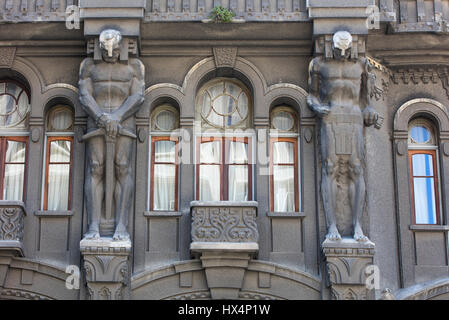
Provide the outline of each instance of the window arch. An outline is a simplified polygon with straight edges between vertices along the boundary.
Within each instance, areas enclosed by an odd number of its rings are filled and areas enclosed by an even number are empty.
[[[437,137],[435,127],[432,122],[424,118],[417,118],[409,122],[408,137],[408,147],[410,179],[412,202],[412,208],[414,224],[440,224],[441,219],[440,214],[439,180],[438,159],[438,148]]]
[[[208,82],[199,90],[196,100],[196,124],[201,126],[196,141],[196,199],[202,201],[249,201],[253,199],[252,183],[253,179],[253,152],[252,148],[253,132],[244,131],[250,128],[252,116],[252,104],[250,92],[242,82],[233,78],[217,78]]]
[[[15,80],[9,79],[0,79],[0,200],[23,201],[25,197],[27,160],[28,156],[28,117],[30,110],[30,104],[31,98],[28,89],[21,83]]]
[[[176,132],[179,127],[179,113],[177,108],[170,104],[165,103],[155,108],[151,115],[151,122],[150,155],[151,162],[150,167],[150,202],[149,206],[150,211],[178,211],[178,189],[179,163],[178,158],[179,138]]]
[[[298,118],[296,112],[289,106],[285,105],[281,105],[273,108],[270,114],[270,210],[273,212],[299,212],[299,181],[298,126]]]
[[[66,211],[71,209],[72,170],[73,156],[74,117],[72,109],[68,106],[64,105],[56,105],[49,110],[46,121],[46,143],[44,177],[44,191],[43,210],[49,210]]]

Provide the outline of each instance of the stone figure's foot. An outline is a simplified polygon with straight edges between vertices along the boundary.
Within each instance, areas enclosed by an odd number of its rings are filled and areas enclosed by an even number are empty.
[[[95,229],[91,229],[84,235],[84,239],[92,240],[99,239],[100,237],[100,235],[99,230]]]
[[[129,233],[127,232],[125,227],[123,225],[119,224],[117,227],[115,232],[113,236],[113,240],[118,241],[129,241],[130,239]]]
[[[358,224],[355,228],[354,233],[354,240],[358,241],[359,242],[364,242],[368,241],[368,237],[365,236],[360,226]]]
[[[338,231],[336,226],[334,225],[332,225],[329,229],[328,233],[325,238],[331,241],[339,241],[341,240],[341,236]]]

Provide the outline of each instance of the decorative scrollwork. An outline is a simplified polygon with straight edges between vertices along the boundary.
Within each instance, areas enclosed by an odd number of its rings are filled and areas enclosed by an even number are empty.
[[[24,214],[22,209],[18,207],[4,207],[0,209],[0,240],[13,240],[22,241],[23,237],[24,221]]]
[[[231,208],[205,207],[197,207],[193,209],[192,236],[193,241],[204,242],[258,242],[258,232],[256,222],[256,213],[255,208],[249,208],[235,207]]]

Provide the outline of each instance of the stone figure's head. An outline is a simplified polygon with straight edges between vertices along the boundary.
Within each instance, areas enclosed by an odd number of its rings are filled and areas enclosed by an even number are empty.
[[[103,60],[110,63],[116,63],[119,57],[122,39],[122,35],[118,30],[108,29],[101,32],[99,40],[102,53]]]
[[[352,41],[352,37],[350,33],[346,31],[339,31],[334,34],[333,39],[333,48],[334,58],[339,59],[349,59],[351,55]]]

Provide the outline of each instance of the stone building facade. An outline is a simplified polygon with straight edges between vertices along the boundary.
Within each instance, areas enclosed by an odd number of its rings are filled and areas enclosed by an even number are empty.
[[[448,31],[449,1],[445,0],[108,0],[0,0],[0,299],[447,299],[449,295],[448,213],[449,209],[449,42]],[[216,23],[210,19],[211,10],[220,5],[237,13],[230,23]]]

